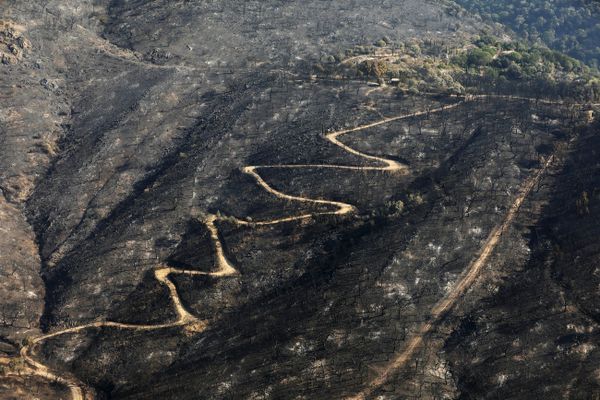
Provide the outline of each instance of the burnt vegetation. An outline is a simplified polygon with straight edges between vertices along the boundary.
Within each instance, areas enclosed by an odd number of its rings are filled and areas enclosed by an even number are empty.
[[[46,0],[26,2],[11,1],[0,27],[2,108],[0,112],[0,398],[76,398],[84,393],[99,399],[341,399],[363,394],[366,399],[581,398],[598,395],[598,226],[600,187],[598,176],[600,81],[590,40],[577,39],[576,51],[564,54],[567,45],[532,36],[519,38],[452,3],[409,0],[295,1],[104,1]],[[518,11],[517,3],[489,4],[463,1],[492,19],[508,18]],[[476,260],[486,260],[468,285],[457,292]],[[409,343],[418,343],[404,362],[398,362]],[[540,6],[522,15],[528,21],[544,11]],[[581,21],[590,38],[597,31]],[[522,22],[523,31],[535,22]]]

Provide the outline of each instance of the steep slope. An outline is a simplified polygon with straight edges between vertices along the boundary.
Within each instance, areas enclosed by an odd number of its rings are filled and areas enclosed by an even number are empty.
[[[156,375],[157,384],[142,383],[126,390],[127,398],[165,397],[170,398],[192,398],[196,396],[216,398],[239,396],[244,398],[279,397],[341,398],[359,396],[416,396],[415,389],[402,378],[408,372],[395,363],[396,358],[428,319],[430,311],[437,301],[453,291],[470,259],[478,255],[494,225],[509,228],[525,192],[517,190],[520,181],[530,191],[542,176],[531,158],[543,144],[528,141],[529,134],[544,142],[544,122],[537,122],[527,135],[509,128],[518,117],[509,113],[515,105],[496,101],[478,105],[477,109],[495,123],[504,120],[507,126],[478,126],[483,120],[482,115],[472,115],[472,128],[467,125],[462,132],[473,132],[455,143],[455,151],[436,168],[404,189],[427,200],[406,217],[394,222],[378,219],[376,225],[338,226],[345,233],[309,266],[310,273],[289,282],[283,290],[277,289],[258,301],[232,313],[182,353],[182,360]],[[451,394],[460,393],[460,388],[447,381],[434,383],[426,397],[441,393]],[[518,246],[519,238],[502,235],[502,255],[507,251],[505,246]],[[530,119],[533,110],[526,102],[517,104]],[[535,112],[544,112],[548,121],[558,116],[544,106]],[[412,378],[421,382],[428,375],[421,372]],[[477,298],[488,292],[485,288],[475,291]],[[374,390],[362,391],[375,381]],[[545,141],[556,140],[547,132]],[[495,182],[491,188],[486,188],[486,182]],[[483,154],[489,154],[490,160],[481,159]],[[497,178],[487,181],[487,173]],[[473,165],[479,165],[472,176]],[[387,378],[381,381],[384,370]]]
[[[586,398],[599,392],[597,369],[598,361],[597,339],[598,323],[597,269],[598,265],[598,173],[598,124],[582,131],[570,151],[561,174],[548,182],[551,201],[544,207],[542,218],[530,235],[531,256],[521,269],[510,268],[512,273],[504,278],[499,291],[486,299],[474,310],[465,315],[457,329],[445,345],[464,398],[533,398],[540,397],[563,398]]]
[[[538,190],[549,174],[561,174],[575,124],[586,124],[593,115],[581,100],[527,94],[531,82],[510,82],[521,96],[435,94],[409,95],[392,86],[332,73],[356,47],[379,46],[384,53],[401,47],[415,55],[435,48],[448,59],[448,47],[459,53],[481,31],[495,30],[436,2],[354,0],[349,2],[295,1],[54,1],[8,2],[2,16],[11,27],[2,84],[8,88],[0,140],[0,226],[11,234],[0,237],[0,273],[8,278],[0,304],[14,318],[2,326],[1,397],[81,398],[301,398],[477,396],[489,387],[474,385],[464,364],[470,357],[462,347],[470,325],[449,311],[478,313],[477,302],[494,296],[494,289],[481,283],[505,267],[501,260],[521,266],[536,262],[526,257],[538,244],[523,239],[540,215],[552,208],[534,209],[525,218],[519,209],[552,194]],[[578,193],[578,211],[593,214],[593,189],[586,182],[586,197]],[[592,268],[590,263],[577,274],[561,274],[563,285],[584,280]],[[418,343],[400,366],[396,361],[411,343]],[[572,377],[559,378],[555,386],[566,391]],[[570,297],[583,299],[587,291],[568,290]],[[443,346],[448,355],[422,356]],[[593,143],[594,130],[579,137]],[[576,245],[566,252],[576,258]],[[492,366],[480,373],[494,375]],[[557,265],[570,261],[566,254]]]

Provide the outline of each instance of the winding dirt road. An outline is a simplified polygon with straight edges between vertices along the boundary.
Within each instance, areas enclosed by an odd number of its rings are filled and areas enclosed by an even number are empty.
[[[408,166],[393,160],[367,154],[359,151],[341,142],[338,138],[343,135],[368,129],[404,119],[437,113],[457,107],[465,102],[459,101],[453,104],[424,111],[410,113],[384,119],[371,123],[351,128],[328,133],[324,138],[347,152],[370,161],[379,162],[382,166],[336,165],[328,164],[292,164],[247,166],[242,168],[242,172],[253,177],[259,186],[276,197],[287,200],[323,205],[330,205],[335,207],[336,211],[317,212],[295,216],[252,222],[240,219],[234,218],[237,223],[241,225],[262,226],[313,218],[322,215],[341,215],[353,213],[357,211],[356,207],[347,203],[289,195],[275,189],[266,182],[257,171],[261,169],[295,169],[324,168],[363,171],[382,171],[403,174],[408,173]]]
[[[46,340],[63,335],[79,333],[88,329],[108,327],[116,329],[146,331],[177,327],[182,327],[189,331],[200,332],[207,328],[207,322],[199,319],[190,313],[182,303],[176,287],[169,275],[177,274],[196,276],[229,277],[239,273],[227,259],[215,223],[220,218],[214,215],[209,215],[202,221],[209,231],[214,253],[216,269],[212,272],[206,272],[162,266],[154,270],[155,279],[168,288],[170,297],[177,314],[176,321],[156,325],[130,324],[108,321],[99,321],[57,331],[34,338],[20,350],[20,355],[30,368],[28,372],[69,387],[73,400],[93,400],[93,392],[82,383],[70,376],[60,376],[53,372],[45,365],[35,360],[35,348]],[[376,122],[329,133],[324,138],[349,153],[382,165],[380,166],[366,166],[319,164],[306,164],[260,165],[243,167],[242,172],[252,177],[259,186],[276,197],[288,200],[336,207],[333,211],[318,212],[262,221],[248,221],[237,218],[232,218],[238,225],[255,226],[270,225],[313,218],[319,215],[342,215],[356,212],[356,207],[347,203],[309,198],[286,194],[271,187],[261,176],[258,171],[262,169],[289,169],[326,168],[363,171],[386,171],[392,173],[408,173],[408,167],[393,160],[363,153],[341,142],[339,138],[343,135],[375,127],[399,120],[442,112],[474,100],[493,97],[543,102],[551,104],[564,104],[559,102],[508,96],[481,95],[464,97],[455,103],[437,108],[382,119]],[[551,160],[550,158],[541,170],[524,184],[519,195],[506,216],[504,222],[493,230],[484,246],[480,255],[467,269],[464,275],[451,291],[431,310],[431,318],[408,343],[404,351],[397,356],[377,379],[372,382],[364,391],[356,395],[353,399],[363,399],[386,381],[395,370],[402,367],[422,343],[424,338],[451,308],[474,281],[504,232],[510,225],[524,199],[541,177]]]
[[[211,215],[204,222],[209,230],[215,256],[215,271],[207,272],[174,268],[166,266],[154,269],[154,277],[168,288],[170,297],[178,317],[175,321],[162,324],[149,325],[141,324],[129,324],[110,321],[99,321],[57,331],[37,337],[21,348],[20,355],[30,368],[28,372],[42,377],[48,380],[68,386],[73,400],[86,400],[93,399],[92,391],[72,377],[60,376],[53,372],[45,365],[35,360],[34,355],[36,346],[49,339],[68,334],[75,334],[89,329],[107,327],[118,329],[145,331],[156,330],[181,326],[191,332],[200,332],[206,329],[207,323],[192,315],[183,305],[174,283],[168,276],[178,274],[194,276],[202,275],[216,277],[224,277],[236,275],[238,272],[226,258],[219,238],[217,229],[215,225],[216,217]]]

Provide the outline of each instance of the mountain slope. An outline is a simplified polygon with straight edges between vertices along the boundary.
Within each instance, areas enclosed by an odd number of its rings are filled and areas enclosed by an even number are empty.
[[[3,2],[3,99],[0,134],[0,230],[0,275],[4,277],[0,334],[0,398],[243,398],[404,398],[477,397],[482,393],[503,393],[504,368],[521,368],[513,363],[482,365],[476,371],[487,379],[474,379],[468,366],[489,348],[503,347],[512,332],[494,336],[465,348],[487,317],[500,330],[502,312],[535,316],[538,297],[552,305],[557,293],[575,303],[588,343],[594,347],[593,246],[571,231],[594,233],[595,187],[592,177],[576,186],[571,176],[585,175],[597,149],[591,91],[577,99],[569,97],[588,82],[590,71],[565,71],[548,61],[557,90],[525,76],[499,84],[484,65],[459,65],[454,59],[471,53],[489,33],[500,37],[490,56],[511,39],[502,32],[438,2],[353,0],[349,2],[295,1],[53,1]],[[552,394],[593,390],[592,357],[580,360],[571,356],[571,337],[558,339],[565,364],[545,358],[529,367],[575,365],[587,378],[553,375]],[[447,92],[443,83],[404,90],[404,82],[452,75],[459,85]],[[503,293],[528,293],[517,270],[528,267],[537,297],[504,298]],[[462,292],[460,281],[484,250],[490,257]],[[394,362],[415,337],[423,341],[404,366]],[[557,256],[531,237],[531,227],[563,252]],[[563,197],[576,202],[576,209],[552,218]],[[553,319],[539,335],[566,335]],[[452,298],[451,307],[436,315],[435,305]],[[573,212],[580,212],[585,224],[570,225]],[[485,245],[500,226],[503,233],[487,250]],[[518,382],[523,388],[538,380],[537,375]],[[565,268],[574,260],[583,264],[576,271]],[[551,276],[541,272],[553,260]],[[527,395],[516,386],[514,397]]]

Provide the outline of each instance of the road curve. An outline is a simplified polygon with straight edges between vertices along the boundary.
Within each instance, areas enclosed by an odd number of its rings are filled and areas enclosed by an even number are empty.
[[[156,280],[168,288],[170,297],[178,317],[175,321],[162,324],[131,324],[108,321],[99,321],[60,330],[34,338],[20,349],[20,355],[30,368],[27,372],[64,385],[68,387],[73,400],[88,400],[93,399],[92,391],[85,385],[72,377],[59,376],[53,372],[45,365],[34,359],[34,350],[38,345],[49,339],[68,334],[79,333],[88,329],[105,327],[128,330],[147,331],[163,329],[181,326],[189,331],[200,332],[206,329],[207,323],[192,315],[183,305],[177,289],[170,276],[176,274],[192,276],[199,276],[226,277],[235,275],[239,273],[225,257],[222,245],[218,237],[218,232],[215,224],[216,216],[210,215],[203,221],[209,231],[214,252],[216,269],[211,272],[181,269],[167,266],[163,266],[154,270],[154,276]]]
[[[248,221],[237,218],[233,219],[240,225],[261,226],[270,225],[313,218],[322,215],[343,215],[353,213],[357,211],[356,207],[347,203],[289,195],[273,188],[259,174],[258,169],[299,169],[318,168],[363,171],[380,171],[404,174],[408,173],[408,166],[393,160],[367,154],[353,148],[341,142],[338,138],[343,135],[368,129],[404,119],[437,113],[457,107],[465,102],[459,101],[452,104],[428,110],[404,114],[351,128],[328,133],[324,136],[326,140],[339,147],[347,152],[365,159],[382,164],[381,166],[340,165],[328,164],[292,164],[270,165],[254,165],[242,167],[242,172],[252,177],[260,187],[276,197],[287,200],[323,205],[330,205],[337,208],[333,211],[316,212],[288,217],[258,221]]]
[[[35,360],[34,355],[36,346],[51,338],[67,334],[78,333],[88,329],[106,327],[131,330],[148,331],[181,326],[193,332],[200,332],[207,328],[207,322],[200,320],[189,312],[182,303],[176,287],[169,275],[178,274],[197,276],[228,277],[238,274],[237,270],[226,258],[215,221],[225,218],[210,214],[202,221],[209,231],[215,257],[215,270],[211,272],[173,268],[169,266],[161,266],[154,270],[154,278],[168,288],[170,297],[178,317],[174,322],[153,325],[120,323],[111,321],[99,321],[60,330],[37,337],[21,348],[20,355],[30,368],[27,372],[67,386],[73,400],[93,400],[92,391],[84,384],[71,377],[60,376],[54,373],[45,365]],[[408,167],[396,161],[363,153],[341,142],[338,138],[343,135],[375,127],[395,121],[441,112],[478,99],[493,98],[532,101],[549,104],[565,104],[564,102],[503,95],[472,95],[468,96],[452,96],[462,99],[455,103],[437,108],[382,119],[375,122],[326,134],[325,139],[353,155],[382,164],[381,166],[368,166],[316,164],[255,165],[242,168],[242,172],[252,177],[260,187],[276,197],[286,200],[333,206],[335,211],[311,213],[262,221],[248,221],[233,217],[234,221],[239,225],[254,226],[272,225],[287,222],[309,219],[319,215],[342,215],[356,212],[356,207],[347,203],[289,195],[273,188],[259,174],[259,169],[288,169],[325,168],[364,171],[384,171],[396,173],[408,173]],[[478,259],[471,264],[465,274],[450,293],[434,307],[431,313],[431,321],[423,326],[415,336],[410,339],[406,347],[390,364],[379,377],[370,384],[367,388],[351,399],[363,399],[388,379],[389,375],[402,366],[411,356],[434,326],[452,307],[460,296],[473,282],[496,245],[501,235],[508,227],[514,218],[521,204],[531,189],[539,179],[551,161],[549,158],[544,167],[533,177],[529,179],[501,225],[492,231]]]
[[[200,275],[218,277],[234,276],[238,273],[234,266],[226,258],[215,222],[220,218],[210,213],[203,221],[209,232],[214,252],[216,270],[212,272],[180,269],[167,266],[162,266],[154,270],[154,278],[168,288],[170,297],[177,316],[176,320],[168,323],[151,325],[139,324],[129,324],[110,321],[99,321],[60,330],[36,337],[20,349],[20,355],[30,368],[30,373],[67,386],[73,400],[86,400],[93,399],[92,391],[82,383],[72,377],[60,376],[54,373],[46,366],[34,359],[34,351],[37,346],[45,341],[62,335],[78,333],[88,329],[107,327],[118,329],[145,331],[156,330],[180,326],[195,332],[200,332],[207,328],[207,322],[200,320],[189,312],[183,305],[176,286],[170,278],[170,275],[177,274],[196,276]],[[257,166],[246,166],[241,171],[253,177],[259,186],[276,197],[292,201],[306,202],[337,207],[335,211],[305,214],[301,215],[255,222],[251,222],[235,218],[239,225],[261,226],[312,218],[318,215],[341,215],[353,213],[357,209],[352,205],[341,202],[307,198],[299,196],[288,195],[271,187],[256,170],[263,168],[280,168],[284,169],[303,168],[332,168],[362,171],[386,171],[404,173],[408,167],[395,161],[363,153],[344,144],[337,139],[341,135],[374,127],[397,120],[438,112],[458,106],[460,102],[424,112],[416,112],[382,120],[350,129],[329,133],[324,138],[337,146],[352,154],[384,164],[380,167],[372,166],[355,166],[316,164]]]

